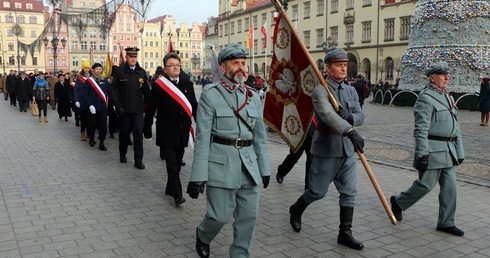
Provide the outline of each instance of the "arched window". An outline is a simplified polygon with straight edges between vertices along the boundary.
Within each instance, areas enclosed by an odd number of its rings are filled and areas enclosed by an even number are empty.
[[[26,21],[25,16],[21,15],[18,15],[17,18],[17,23],[23,24],[27,22]]]
[[[14,21],[14,17],[12,15],[8,14],[5,16],[5,19],[8,24],[9,23],[13,23]]]
[[[391,57],[387,57],[385,65],[386,64],[385,68],[386,72],[386,79],[390,80],[391,79],[392,81],[393,77],[394,63],[392,58]]]
[[[90,34],[90,38],[94,38],[98,35],[96,35],[96,31],[95,30],[91,30]]]
[[[72,37],[77,37],[78,35],[77,31],[74,29],[72,29],[70,34],[71,34]]]
[[[29,19],[29,23],[32,24],[37,24],[37,17],[35,16],[30,16]]]

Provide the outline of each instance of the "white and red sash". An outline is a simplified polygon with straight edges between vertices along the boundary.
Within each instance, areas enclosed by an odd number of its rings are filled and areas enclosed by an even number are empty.
[[[90,85],[101,99],[104,103],[107,103],[107,99],[106,95],[100,87],[98,83],[94,80],[95,79],[91,77],[87,79]]]
[[[192,107],[190,103],[184,94],[171,82],[166,78],[165,77],[161,77],[155,81],[157,82],[156,83],[180,105],[185,111],[188,115],[192,122],[193,117],[192,114]],[[195,140],[194,130],[192,126],[190,126],[189,131],[190,131],[189,138],[189,144],[192,148],[193,147]]]

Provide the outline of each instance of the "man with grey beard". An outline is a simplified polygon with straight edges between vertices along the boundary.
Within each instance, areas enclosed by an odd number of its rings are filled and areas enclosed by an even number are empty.
[[[187,192],[191,198],[197,198],[207,185],[206,197],[207,207],[207,212],[202,221],[196,229],[196,251],[200,257],[210,257],[210,244],[233,213],[235,220],[233,224],[234,232],[233,242],[229,250],[231,257],[251,257],[251,245],[255,230],[259,207],[260,184],[267,188],[270,178],[268,151],[265,126],[263,120],[262,104],[257,92],[245,86],[244,81],[247,72],[245,48],[238,44],[231,44],[219,53],[218,59],[223,75],[218,83],[209,84],[203,89],[197,109],[196,134],[193,165]]]

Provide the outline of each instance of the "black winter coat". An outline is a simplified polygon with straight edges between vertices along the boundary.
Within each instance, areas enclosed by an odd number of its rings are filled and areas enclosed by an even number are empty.
[[[137,64],[134,70],[130,69],[129,65],[126,63],[122,66],[120,66],[112,72],[113,79],[108,92],[109,97],[118,111],[130,114],[140,114],[144,113],[145,105],[149,97],[150,91],[146,71]]]
[[[192,125],[192,121],[181,105],[177,102],[168,94],[155,82],[152,85],[150,100],[145,115],[145,122],[144,127],[145,137],[151,136],[147,133],[151,133],[151,128],[156,111],[157,114],[156,121],[156,145],[161,147],[176,148],[184,148],[188,146],[189,136],[189,129]],[[192,107],[192,115],[196,120],[197,102],[193,85],[188,76],[181,72],[177,87],[186,97]],[[164,76],[170,80],[166,75]]]
[[[20,76],[18,79],[17,77],[16,88],[16,92],[17,98],[19,102],[29,102],[32,97],[32,89],[30,80],[26,77],[22,80]]]

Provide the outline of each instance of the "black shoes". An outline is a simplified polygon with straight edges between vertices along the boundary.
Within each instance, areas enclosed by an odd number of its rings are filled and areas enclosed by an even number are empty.
[[[143,161],[135,161],[134,167],[135,167],[139,169],[145,169],[145,165],[141,162]]]
[[[165,152],[160,152],[160,158],[163,160],[167,159],[166,158],[166,157],[164,153]]]
[[[278,173],[276,175],[276,181],[280,184],[282,184],[284,179],[284,177]]]
[[[290,224],[294,231],[296,232],[300,232],[302,227],[301,216],[303,214],[298,214],[299,212],[294,208],[296,208],[295,205],[292,205],[289,210],[290,214]]]
[[[123,163],[127,163],[127,159],[126,155],[124,155],[120,154],[120,162]]]
[[[198,234],[198,230],[196,227],[196,250],[198,254],[201,258],[208,258],[210,255],[210,246],[201,241]]]
[[[401,221],[403,217],[402,216],[402,210],[398,205],[395,200],[395,196],[391,196],[390,199],[391,205],[391,209],[393,213],[395,218],[397,221]]]
[[[363,250],[364,246],[362,242],[357,241],[352,235],[352,231],[351,231],[350,227],[342,227],[341,225],[337,241],[338,244],[343,245],[356,250]]]
[[[102,141],[100,141],[99,146],[99,150],[103,151],[107,151],[107,149]]]
[[[92,147],[96,144],[95,140],[91,137],[89,141],[90,146]]]
[[[451,227],[439,227],[439,226],[435,229],[438,231],[439,231],[451,234],[457,236],[463,236],[464,234],[464,232],[455,226]]]
[[[186,166],[186,163],[182,161],[181,162],[181,166]]]
[[[176,206],[180,206],[182,204],[186,202],[185,198],[182,197],[178,199],[175,199],[175,204]]]

